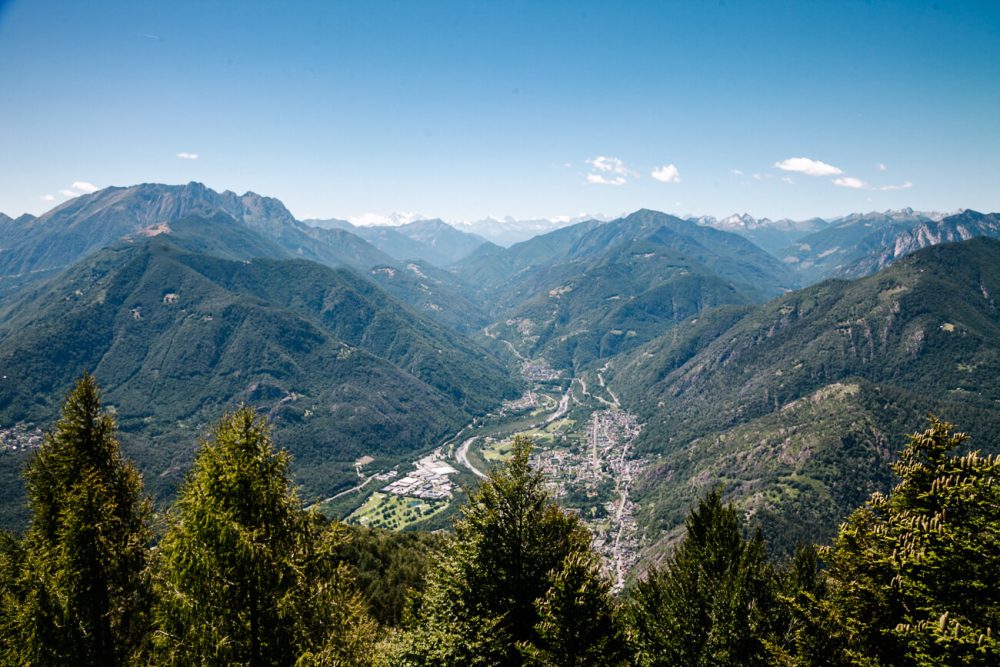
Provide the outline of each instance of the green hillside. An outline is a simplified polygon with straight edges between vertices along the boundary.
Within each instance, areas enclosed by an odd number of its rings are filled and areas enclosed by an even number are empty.
[[[355,274],[300,260],[225,260],[189,250],[206,244],[204,235],[192,232],[214,225],[210,235],[237,254],[241,237],[229,235],[233,221],[188,219],[175,225],[176,231],[106,249],[62,274],[6,300],[0,313],[0,362],[4,379],[0,387],[0,421],[49,425],[65,391],[82,370],[92,370],[118,415],[129,451],[145,470],[150,486],[161,497],[172,492],[204,426],[241,401],[253,404],[274,420],[276,431],[296,456],[299,476],[309,494],[326,494],[356,479],[351,463],[363,454],[389,459],[432,444],[514,392],[505,370],[480,349],[398,302]],[[5,454],[0,465],[17,467],[21,457]]]
[[[831,281],[780,297],[739,317],[736,310],[717,310],[686,322],[631,354],[613,361],[607,375],[624,402],[647,420],[639,445],[657,461],[641,488],[648,525],[669,529],[704,488],[719,483],[763,524],[781,524],[790,546],[796,537],[822,537],[830,534],[838,517],[871,491],[882,486],[891,447],[906,432],[919,429],[928,410],[958,421],[977,434],[976,446],[991,449],[1000,433],[1000,388],[994,380],[1000,370],[1000,312],[993,296],[1000,290],[1000,242],[980,238],[963,243],[934,246],[899,261],[879,274],[853,282]]]
[[[459,267],[459,273],[475,270],[490,273],[504,265],[509,275],[483,293],[492,305],[495,321],[490,327],[490,334],[513,342],[525,356],[541,356],[557,367],[576,370],[641,345],[687,317],[721,304],[751,304],[782,293],[794,284],[794,279],[777,260],[739,236],[651,211],[641,211],[610,223],[585,222],[518,244],[499,254],[478,254]]]

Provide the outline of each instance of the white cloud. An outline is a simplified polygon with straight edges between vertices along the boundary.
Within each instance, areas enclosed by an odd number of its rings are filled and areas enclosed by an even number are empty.
[[[359,226],[397,226],[409,223],[418,220],[426,219],[426,216],[416,212],[395,212],[388,214],[383,214],[371,212],[366,212],[357,216],[348,216],[347,220],[353,224]]]
[[[890,185],[882,186],[876,189],[883,191],[902,190],[912,188],[913,186],[912,182],[906,181],[905,183],[896,185]]]
[[[50,202],[55,200],[55,199],[54,195],[50,194],[46,194],[41,197],[42,202],[43,201]]]
[[[785,176],[780,178],[781,181],[785,183],[790,185],[794,184],[794,180],[789,177]]]
[[[838,186],[855,189],[871,189],[871,186],[859,179],[854,177],[841,177],[833,180],[833,183]]]
[[[60,194],[66,197],[78,197],[81,193],[76,192],[72,190],[64,189],[58,191]]]
[[[199,156],[197,153],[179,152],[181,153],[177,153],[176,157],[181,159],[190,160],[197,160]]]
[[[774,166],[781,170],[801,173],[812,176],[819,176],[838,175],[843,173],[841,169],[823,162],[802,157],[793,157],[782,161],[776,162]]]
[[[739,169],[731,169],[730,173],[737,176],[743,176],[744,172]]]
[[[613,178],[606,178],[599,174],[586,174],[586,181],[591,184],[619,186],[626,184],[626,179],[620,175]]]
[[[752,176],[753,179],[759,181],[766,180],[772,178],[771,174],[758,173],[754,173]]]
[[[910,181],[900,184],[893,184],[881,186],[875,186],[865,182],[857,178],[844,176],[833,180],[834,185],[855,189],[860,189],[878,191],[888,191],[910,189],[913,185]]]
[[[98,188],[94,185],[90,183],[81,181],[75,181],[70,188],[81,193],[87,194],[95,192]]]
[[[673,183],[680,182],[679,172],[675,165],[671,164],[665,166],[654,168],[650,175],[655,180],[666,183],[675,182]]]
[[[878,162],[877,167],[878,170],[883,172],[887,170],[889,168],[883,163],[879,163]]]
[[[612,157],[598,156],[598,157],[584,161],[594,169],[601,172],[617,174],[623,176],[638,176],[638,173],[626,167],[620,159]]]

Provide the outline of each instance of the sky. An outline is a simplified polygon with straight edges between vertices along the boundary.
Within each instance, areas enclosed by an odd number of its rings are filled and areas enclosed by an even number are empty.
[[[1000,2],[809,1],[499,2],[295,2],[0,0],[0,210],[10,215],[43,212],[73,196],[111,185],[199,181],[217,190],[251,191],[281,199],[297,217],[366,219],[401,210],[458,221],[505,215],[523,218],[622,213],[645,207],[672,213],[804,218],[892,208],[1000,210]]]

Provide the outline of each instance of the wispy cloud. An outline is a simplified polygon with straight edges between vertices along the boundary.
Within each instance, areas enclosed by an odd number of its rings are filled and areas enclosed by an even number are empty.
[[[612,178],[606,178],[605,176],[598,174],[586,174],[586,182],[593,184],[618,186],[623,185],[628,181],[622,176],[616,176]]]
[[[742,170],[738,169],[732,169],[731,168],[730,173],[737,176],[743,176],[744,172]]]
[[[181,152],[177,153],[176,157],[181,159],[190,160],[197,160],[199,156],[197,153]]]
[[[55,200],[55,196],[51,194],[46,194],[41,197],[41,200],[46,202],[50,202]]]
[[[833,180],[833,183],[838,186],[854,189],[871,189],[871,186],[858,178],[846,176],[839,178]]]
[[[887,191],[904,190],[913,187],[913,183],[908,181],[901,184],[892,184],[880,186],[876,186],[854,177],[841,177],[833,180],[833,183],[838,186],[854,189],[877,191]]]
[[[794,180],[790,177],[784,176],[780,178],[781,181],[787,184],[792,185],[794,184]]]
[[[775,163],[774,166],[781,170],[801,173],[811,176],[820,176],[839,175],[844,172],[839,168],[821,161],[803,157],[793,157]]]
[[[82,181],[74,181],[69,188],[58,190],[59,194],[65,197],[72,198],[86,194],[90,194],[97,191],[98,187],[91,183]]]
[[[669,164],[658,168],[654,168],[650,175],[653,179],[665,183],[675,182],[674,183],[680,182],[679,172],[677,168],[674,164]]]
[[[98,188],[94,185],[88,182],[78,181],[74,181],[71,186],[72,189],[81,193],[87,194],[95,192]]]
[[[887,170],[889,168],[883,163],[879,163],[878,162],[877,167],[878,170],[883,172]]]
[[[638,176],[638,173],[626,167],[623,162],[619,158],[603,156],[599,156],[595,158],[584,161],[597,171],[625,176]]]

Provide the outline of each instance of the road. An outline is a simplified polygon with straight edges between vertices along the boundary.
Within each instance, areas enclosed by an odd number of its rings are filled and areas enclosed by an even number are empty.
[[[560,400],[556,411],[553,413],[545,420],[545,424],[550,424],[565,415],[568,410],[569,401],[572,390],[572,381],[569,387]]]
[[[455,456],[457,462],[466,468],[475,475],[483,480],[488,476],[470,463],[467,457],[470,445],[476,440],[478,436],[474,436],[465,440],[456,451]]]

